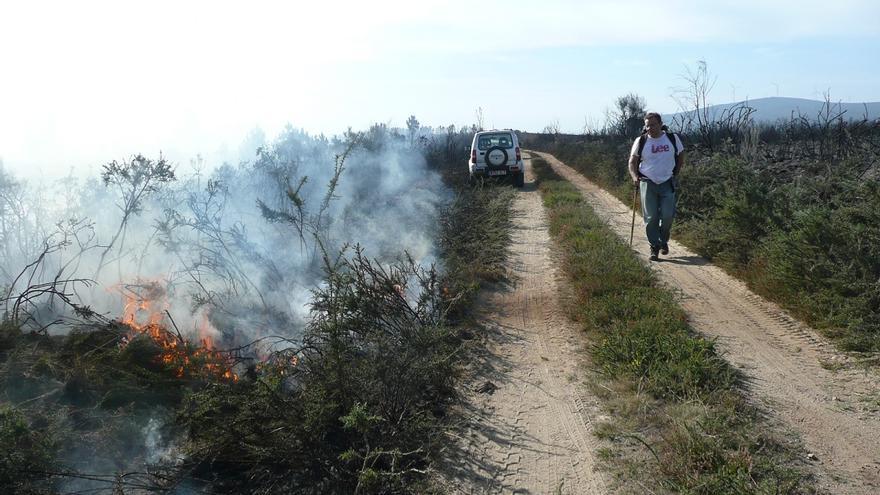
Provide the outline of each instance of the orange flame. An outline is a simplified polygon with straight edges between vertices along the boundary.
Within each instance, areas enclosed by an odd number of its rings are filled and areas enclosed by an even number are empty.
[[[138,335],[146,335],[162,349],[158,360],[168,368],[173,370],[176,377],[181,378],[201,375],[234,382],[240,378],[232,370],[234,363],[231,357],[215,348],[213,336],[218,333],[209,322],[208,315],[203,313],[198,330],[200,339],[198,346],[184,339],[180,332],[172,333],[165,323],[167,313],[169,306],[165,291],[156,281],[141,285],[120,287],[120,291],[126,299],[121,322],[132,330],[120,345],[124,346]]]

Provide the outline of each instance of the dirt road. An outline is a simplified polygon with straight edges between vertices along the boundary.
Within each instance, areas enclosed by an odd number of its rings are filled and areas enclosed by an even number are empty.
[[[584,335],[568,321],[560,306],[556,271],[544,208],[528,167],[526,176],[527,184],[515,199],[510,285],[485,294],[479,305],[486,309],[481,318],[487,332],[485,350],[472,365],[468,391],[464,395],[462,410],[465,422],[456,433],[441,470],[451,493],[484,494],[603,494],[608,492],[604,477],[596,468],[597,440],[592,432],[592,420],[598,416],[597,402],[586,393],[580,382],[584,374],[579,368],[586,353]]]
[[[670,255],[660,262],[651,264],[662,282],[681,294],[680,303],[688,314],[691,324],[698,332],[717,339],[726,359],[749,377],[749,389],[755,400],[799,434],[810,452],[815,455],[820,485],[835,494],[880,494],[880,381],[876,372],[863,370],[850,358],[838,352],[813,330],[796,321],[775,305],[754,294],[740,282],[674,241],[670,243]],[[589,182],[580,174],[547,154],[537,153],[549,162],[557,173],[573,183],[588,199],[591,205],[619,236],[629,241],[632,211],[611,195]],[[637,216],[634,246],[647,263],[647,243],[641,221]]]

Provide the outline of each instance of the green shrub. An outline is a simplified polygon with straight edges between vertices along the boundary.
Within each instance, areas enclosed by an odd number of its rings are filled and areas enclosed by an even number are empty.
[[[880,270],[880,222],[880,199],[862,206],[849,206],[832,210],[819,205],[803,209],[793,216],[789,232],[777,232],[765,241],[762,253],[766,260],[768,287],[782,296],[785,303],[838,338],[845,349],[861,351],[880,351],[880,289],[876,277]]]
[[[41,486],[48,490],[49,485],[47,481],[54,466],[56,451],[56,441],[45,431],[38,431],[29,424],[22,412],[10,406],[0,404],[0,486],[5,487],[13,493],[37,493]]]

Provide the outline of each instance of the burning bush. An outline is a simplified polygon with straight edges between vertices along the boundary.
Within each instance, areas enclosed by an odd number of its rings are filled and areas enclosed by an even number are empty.
[[[452,392],[454,342],[444,324],[444,303],[436,271],[420,269],[410,258],[388,267],[367,259],[359,249],[349,256],[326,260],[326,284],[314,291],[313,316],[297,360],[279,360],[250,373],[251,379],[229,384],[216,383],[191,395],[180,415],[190,434],[186,449],[195,473],[222,491],[241,492],[256,484],[267,488],[267,493],[345,493],[399,488],[423,471],[428,453],[435,448],[439,406]]]
[[[489,274],[496,279],[508,236],[510,195],[480,188],[464,191],[445,213],[439,236],[434,211],[446,194],[433,171],[418,166],[418,152],[409,149],[404,159],[375,143],[384,138],[376,127],[363,147],[380,153],[353,154],[351,158],[355,180],[340,184],[339,194],[352,199],[342,206],[333,193],[341,167],[307,166],[312,160],[297,151],[298,138],[282,142],[252,166],[220,168],[201,194],[199,176],[168,185],[145,205],[168,212],[146,240],[148,209],[125,231],[134,238],[106,257],[104,275],[118,274],[116,291],[97,291],[91,281],[71,277],[78,267],[100,268],[88,260],[108,244],[99,241],[92,222],[78,221],[62,225],[55,239],[17,276],[13,273],[4,303],[13,320],[0,324],[0,404],[16,404],[13,432],[25,432],[9,444],[15,456],[0,468],[18,480],[20,492],[152,493],[191,488],[220,493],[294,493],[411,492],[420,484],[442,431],[445,401],[451,396],[459,341],[445,324],[466,315],[469,296]],[[442,283],[434,269],[421,269],[410,256],[390,263],[394,253],[411,247],[418,258],[432,258],[438,236],[446,270]],[[278,225],[245,225],[256,213],[231,208],[236,199],[253,209],[255,191],[264,201],[263,218]],[[333,252],[348,238],[361,241],[383,261],[369,260],[359,248],[330,258],[322,246]],[[157,244],[178,260],[171,268],[149,262]],[[329,194],[303,204],[307,188],[329,183]],[[118,320],[103,318],[121,291],[126,296]],[[314,287],[309,320],[301,312],[309,287]],[[400,225],[394,235],[377,235],[377,225]],[[84,303],[83,295],[100,296],[100,310]],[[44,473],[34,479],[22,470],[38,464]],[[315,148],[323,156],[336,146],[324,140]],[[292,239],[301,241],[302,254],[285,250]],[[130,255],[138,261],[135,274],[123,267]],[[360,208],[366,204],[384,204],[383,210]],[[170,314],[181,315],[181,333]],[[419,233],[401,240],[399,231]],[[54,274],[49,282],[40,282],[43,273]],[[63,258],[66,247],[80,251]],[[49,335],[52,325],[64,335]],[[446,313],[454,305],[455,319]]]

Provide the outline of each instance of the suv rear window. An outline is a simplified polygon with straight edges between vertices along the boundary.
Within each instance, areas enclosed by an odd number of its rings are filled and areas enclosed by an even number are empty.
[[[513,147],[513,141],[510,134],[506,133],[501,133],[497,134],[491,134],[481,135],[478,139],[478,150],[486,150],[492,147],[497,146],[508,149]]]

